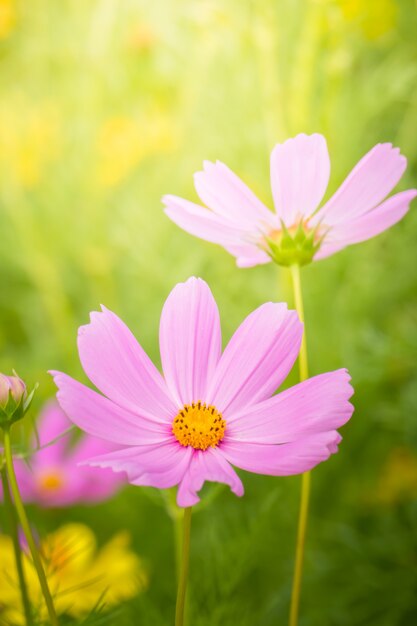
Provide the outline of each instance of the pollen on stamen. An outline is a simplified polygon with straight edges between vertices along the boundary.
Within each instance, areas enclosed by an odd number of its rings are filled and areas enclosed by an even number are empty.
[[[190,405],[185,405],[173,420],[172,431],[178,442],[184,447],[191,446],[195,449],[205,450],[211,447],[216,447],[224,437],[226,426],[226,422],[219,411],[214,407],[199,401]]]

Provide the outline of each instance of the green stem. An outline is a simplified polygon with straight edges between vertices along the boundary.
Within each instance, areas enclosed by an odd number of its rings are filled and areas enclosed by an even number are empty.
[[[18,486],[14,469],[10,436],[10,429],[4,428],[4,449],[7,473],[14,502],[17,515],[24,533],[32,556],[33,563],[35,567],[48,612],[51,626],[59,626],[47,580],[39,553],[35,543],[25,509],[22,502]]]
[[[302,476],[300,503],[295,561],[295,565],[292,588],[290,612],[289,622],[289,626],[297,626],[300,600],[304,558],[306,534],[308,521],[309,504],[311,485],[311,472],[306,472]],[[300,268],[297,264],[290,267],[292,279],[295,306],[301,322],[304,324],[304,311],[300,272]],[[302,340],[299,356],[299,375],[300,381],[308,379],[308,360],[305,325]]]
[[[1,468],[1,475],[4,498],[4,505],[8,512],[9,517],[10,533],[12,540],[15,558],[16,569],[18,576],[23,607],[27,626],[33,626],[34,622],[33,623],[32,615],[26,581],[23,568],[22,554],[18,534],[18,524],[15,511],[11,497],[10,490],[5,468]]]
[[[182,555],[177,597],[175,622],[175,626],[184,626],[184,612],[186,592],[187,583],[189,568],[190,540],[192,507],[184,508],[183,528]]]
[[[177,514],[173,519],[175,540],[175,555],[176,563],[177,583],[179,583],[181,572],[182,554],[183,532],[183,523],[182,516]]]
[[[299,356],[299,376],[301,382],[308,378],[308,364],[307,347],[303,300],[301,284],[300,268],[297,264],[290,267],[293,287],[294,301],[300,320],[304,324],[304,329],[300,351]]]

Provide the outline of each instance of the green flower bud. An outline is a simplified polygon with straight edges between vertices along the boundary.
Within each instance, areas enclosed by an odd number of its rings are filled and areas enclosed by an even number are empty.
[[[25,382],[17,376],[15,372],[13,376],[7,376],[0,373],[0,427],[8,427],[13,423],[21,419],[28,410],[33,398],[36,386],[28,396]]]

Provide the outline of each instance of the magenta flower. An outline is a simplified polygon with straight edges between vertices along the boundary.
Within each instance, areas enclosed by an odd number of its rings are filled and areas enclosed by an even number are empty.
[[[348,401],[352,393],[347,371],[343,369],[316,376],[277,395],[271,396],[285,379],[298,355],[303,329],[295,311],[289,311],[285,304],[266,303],[250,314],[236,331],[222,354],[219,312],[209,286],[200,279],[192,278],[173,289],[163,308],[160,325],[160,348],[164,377],[159,372],[124,323],[113,313],[105,308],[91,314],[91,323],[79,329],[78,345],[81,362],[88,377],[106,397],[97,393],[63,373],[51,372],[59,389],[57,397],[62,408],[73,422],[89,433],[120,445],[121,449],[91,460],[92,465],[126,472],[131,484],[167,488],[179,485],[177,499],[179,506],[188,507],[200,501],[197,494],[205,481],[225,482],[237,496],[243,495],[243,484],[231,465],[252,472],[270,475],[289,475],[305,472],[335,453],[341,438],[337,431],[352,415],[353,407]]]
[[[73,425],[55,402],[47,403],[41,414],[38,424],[39,443],[42,449],[35,452],[30,459],[29,464],[18,458],[14,461],[18,484],[23,500],[27,502],[34,502],[44,507],[61,507],[81,503],[94,503],[111,497],[122,484],[126,484],[126,477],[107,470],[104,477],[98,469],[78,465],[92,456],[110,451],[114,449],[108,442],[86,435],[79,439],[75,444],[71,445],[71,433],[63,434]],[[38,444],[34,435],[31,440],[31,448],[35,450]],[[53,441],[52,445],[43,446]]]
[[[201,200],[209,209],[184,199],[171,195],[164,196],[165,211],[172,221],[191,234],[222,246],[236,258],[238,267],[249,267],[275,260],[278,264],[289,265],[296,263],[302,265],[312,260],[326,257],[352,244],[364,241],[382,232],[400,220],[408,210],[410,202],[417,194],[416,190],[404,191],[384,200],[400,180],[406,168],[406,158],[390,144],[378,144],[362,158],[333,196],[318,210],[319,205],[326,191],[330,173],[330,162],[325,138],[318,134],[310,135],[301,134],[281,144],[277,144],[271,153],[271,182],[275,211],[271,212],[227,166],[220,162],[205,162],[203,171],[196,173],[194,178],[196,190]]]

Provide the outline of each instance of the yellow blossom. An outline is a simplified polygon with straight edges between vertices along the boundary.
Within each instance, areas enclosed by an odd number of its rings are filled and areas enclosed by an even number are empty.
[[[98,159],[96,173],[96,179],[99,185],[105,187],[115,186],[122,182],[138,165],[145,158],[161,153],[168,152],[174,148],[177,142],[175,129],[171,120],[162,113],[156,111],[143,116],[140,120],[128,117],[113,117],[106,120],[100,130],[97,139],[97,147]]]
[[[54,106],[46,103],[30,107],[19,101],[3,102],[0,111],[0,154],[2,171],[8,172],[11,180],[24,187],[31,188],[37,185],[47,171],[49,165],[56,157],[59,151],[59,133],[60,127],[57,111]]]
[[[116,536],[100,549],[98,550],[94,533],[85,525],[73,523],[64,526],[48,536],[41,544],[41,552],[49,584],[57,613],[70,615],[78,618],[99,607],[105,609],[129,599],[145,589],[147,585],[147,577],[140,559],[129,548],[129,537],[124,531]],[[16,625],[24,624],[17,575],[15,571],[12,542],[9,537],[2,535],[0,539],[0,614]],[[37,613],[43,617],[47,616],[35,571],[30,558],[25,555],[24,566],[31,603]]]
[[[357,24],[367,38],[371,40],[377,39],[394,28],[396,23],[397,11],[397,7],[394,0],[336,0],[340,6],[346,20]]]
[[[133,25],[128,35],[128,48],[133,51],[140,52],[148,52],[157,44],[157,38],[155,33],[149,25],[140,22]]]
[[[6,38],[14,28],[16,23],[16,4],[15,0],[0,0],[0,39]]]

